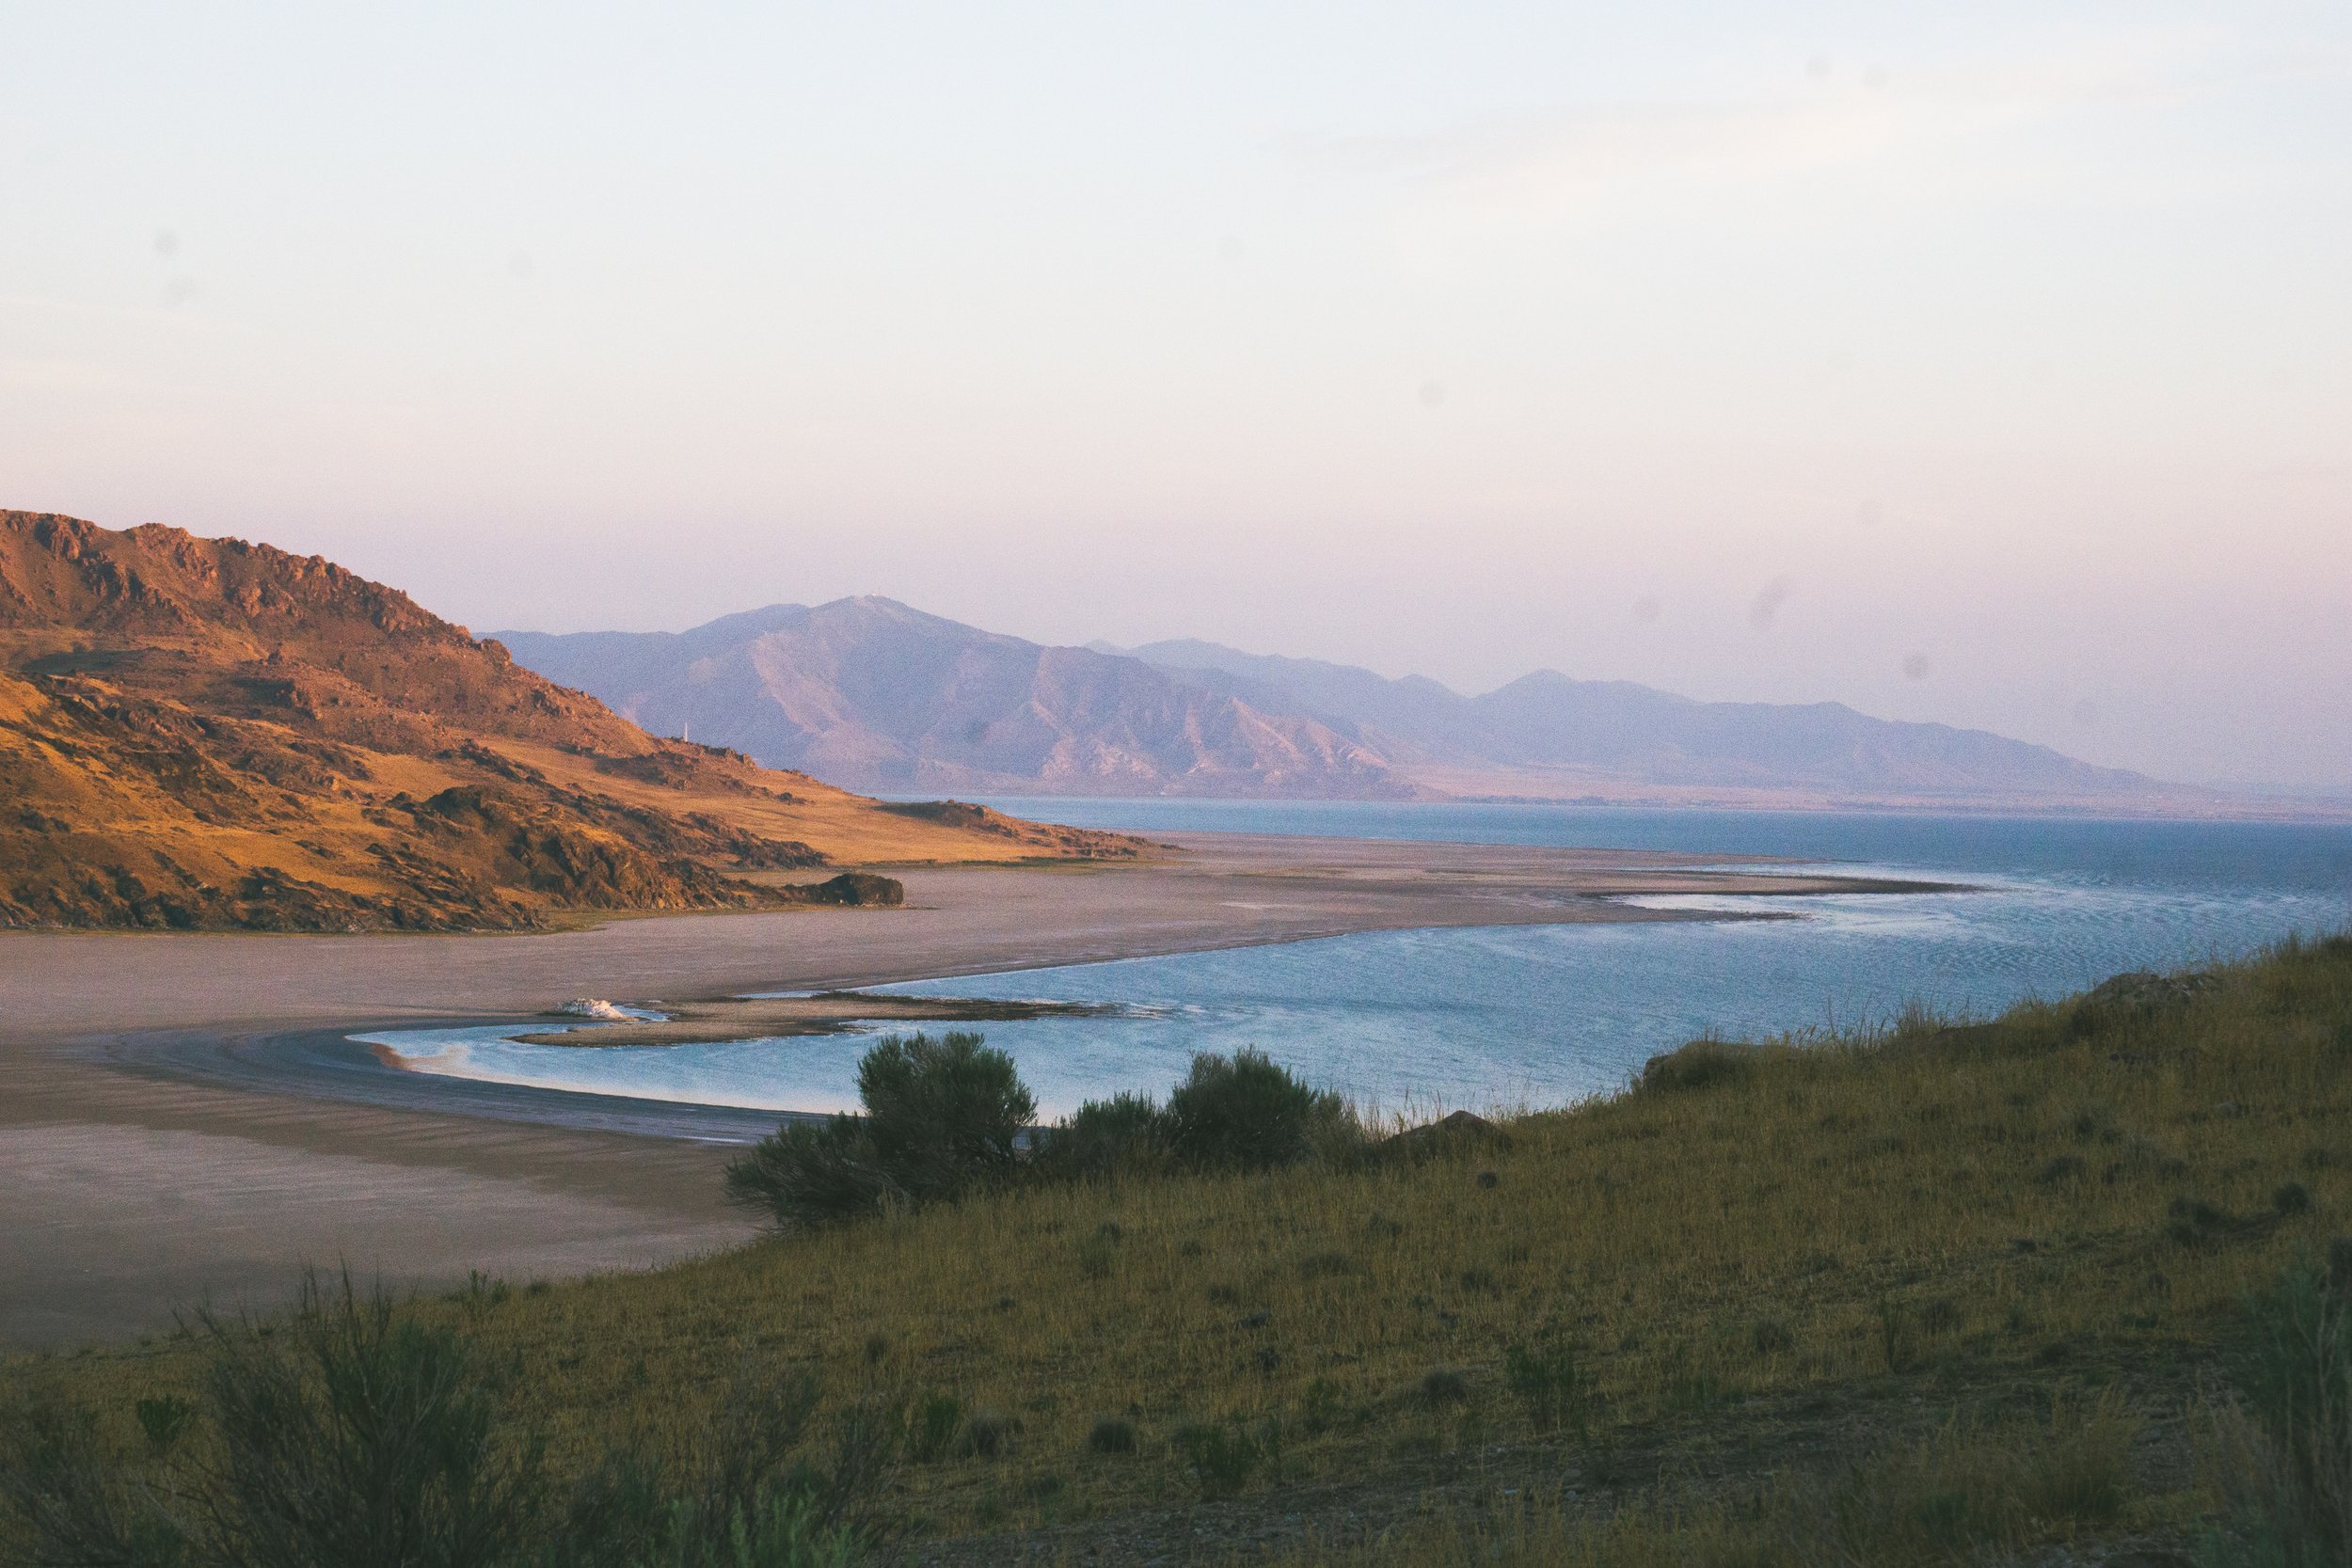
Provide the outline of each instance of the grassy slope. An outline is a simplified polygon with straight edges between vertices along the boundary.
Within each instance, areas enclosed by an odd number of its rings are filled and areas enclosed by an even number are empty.
[[[1303,1506],[1393,1519],[1402,1497],[1476,1470],[1601,1497],[1801,1462],[1817,1449],[1963,1421],[2039,1420],[2054,1390],[2112,1388],[2137,1419],[2175,1420],[2242,1294],[2345,1224],[2352,1179],[2352,940],[2339,939],[2226,970],[2191,1002],[2153,1009],[2028,1006],[1993,1023],[1954,1029],[1918,1021],[1881,1037],[1763,1052],[1708,1084],[1638,1092],[1512,1123],[1508,1149],[1466,1151],[1406,1168],[1155,1181],[1026,1193],[754,1248],[663,1272],[427,1305],[465,1318],[522,1372],[520,1396],[564,1450],[585,1454],[617,1427],[675,1432],[694,1422],[743,1350],[822,1367],[837,1397],[950,1395],[1019,1422],[1007,1454],[909,1465],[898,1484],[920,1532],[1006,1530],[1191,1504],[1199,1485],[1173,1436],[1187,1423],[1238,1419],[1250,1433],[1281,1433],[1280,1482],[1263,1465],[1247,1488],[1282,1493],[1207,1513],[1248,1536],[1250,1519]],[[1575,1345],[1593,1381],[1589,1436],[1538,1435],[1502,1372],[1512,1345]],[[87,1355],[67,1370],[114,1408],[185,1375],[183,1351],[162,1344]],[[2132,1522],[2164,1524],[2187,1509],[2178,1441],[2140,1465]],[[1089,1429],[1104,1414],[1127,1415],[1141,1435],[1134,1456],[1089,1454]],[[1382,1560],[1452,1560],[1446,1533]],[[1523,1560],[1581,1560],[1558,1544]]]

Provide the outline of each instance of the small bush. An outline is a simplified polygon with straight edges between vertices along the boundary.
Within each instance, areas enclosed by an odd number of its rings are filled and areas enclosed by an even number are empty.
[[[141,1480],[110,1463],[90,1412],[49,1393],[0,1406],[0,1496],[14,1527],[0,1537],[19,1548],[18,1560],[40,1564],[119,1564],[123,1568],[172,1568],[191,1556],[188,1529]]]
[[[1089,1279],[1099,1280],[1107,1278],[1114,1270],[1117,1244],[1115,1236],[1098,1232],[1081,1240],[1076,1250],[1080,1275]]]
[[[1034,1164],[1039,1174],[1052,1179],[1073,1180],[1111,1176],[1122,1170],[1152,1167],[1159,1164],[1164,1153],[1163,1114],[1150,1096],[1122,1093],[1108,1100],[1089,1101],[1041,1138]]]
[[[2275,1563],[2284,1568],[2340,1563],[2352,1554],[2352,1291],[2315,1263],[2296,1267],[2247,1304],[2235,1370],[2244,1403],[2222,1413],[2219,1422],[2233,1511],[2245,1555],[2232,1560]]]
[[[1168,1145],[1176,1156],[1195,1167],[1256,1170],[1291,1164],[1312,1153],[1337,1153],[1363,1143],[1361,1130],[1338,1094],[1314,1089],[1259,1052],[1244,1050],[1230,1058],[1210,1053],[1195,1056],[1188,1078],[1171,1092],[1164,1116]]]
[[[2178,1245],[2195,1246],[2215,1236],[2234,1228],[2236,1221],[2225,1212],[2202,1200],[2179,1196],[2168,1205],[2167,1235]]]
[[[835,1422],[828,1463],[818,1464],[814,1421],[820,1391],[813,1376],[772,1371],[748,1357],[739,1363],[714,1408],[696,1423],[691,1439],[663,1465],[630,1446],[616,1449],[579,1485],[531,1561],[546,1568],[834,1568],[866,1560],[882,1527],[869,1506],[881,1489],[897,1433],[885,1411],[855,1405]]]
[[[1235,1495],[1246,1485],[1261,1461],[1261,1449],[1236,1420],[1229,1426],[1200,1424],[1185,1427],[1176,1434],[1176,1442],[1193,1473],[1205,1499]]]
[[[934,1463],[950,1453],[963,1424],[963,1406],[954,1395],[939,1393],[919,1401],[909,1417],[908,1455],[922,1464]]]
[[[859,1085],[865,1115],[787,1123],[726,1169],[726,1190],[731,1201],[766,1212],[783,1227],[810,1227],[870,1215],[896,1201],[914,1205],[952,1199],[1011,1173],[1016,1156],[1015,1141],[1034,1116],[1034,1101],[1007,1053],[985,1047],[981,1035],[957,1032],[935,1040],[922,1034],[884,1038],[860,1060]]]
[[[965,1423],[962,1447],[973,1457],[987,1459],[1001,1458],[1010,1451],[1013,1437],[1018,1429],[1018,1423],[1004,1414],[989,1410],[974,1411]]]
[[[199,1316],[204,1363],[199,1404],[166,1396],[135,1406],[151,1460],[165,1463],[200,1413],[207,1432],[199,1465],[180,1475],[145,1475],[101,1447],[87,1411],[46,1401],[0,1421],[0,1500],[9,1505],[35,1563],[115,1563],[138,1568],[212,1561],[291,1568],[315,1563],[492,1568],[520,1547],[540,1493],[534,1445],[501,1440],[500,1392],[461,1336],[396,1312],[388,1297],[309,1277],[289,1317],[277,1323]]]
[[[1581,1437],[1587,1427],[1591,1387],[1574,1345],[1563,1342],[1533,1346],[1515,1344],[1506,1349],[1504,1366],[1505,1383],[1525,1409],[1534,1431],[1544,1435],[1567,1428]]]
[[[1418,1391],[1424,1402],[1432,1405],[1458,1404],[1467,1401],[1470,1394],[1469,1381],[1461,1371],[1451,1369],[1433,1369],[1421,1379]]]
[[[1703,1089],[1723,1083],[1745,1080],[1755,1072],[1757,1054],[1755,1048],[1708,1038],[1701,1038],[1647,1059],[1637,1081],[1638,1089],[1648,1092],[1675,1092]]]
[[[861,1059],[857,1081],[870,1135],[882,1164],[900,1190],[917,1203],[951,1198],[1012,1167],[1017,1138],[1035,1117],[1035,1102],[1007,1053],[985,1047],[983,1035],[952,1031],[935,1041],[923,1034],[885,1038]]]
[[[311,1276],[281,1320],[197,1318],[198,1397],[151,1396],[133,1406],[144,1442],[122,1453],[104,1446],[89,1411],[54,1399],[0,1412],[0,1560],[144,1568],[833,1568],[868,1561],[880,1523],[865,1510],[878,1494],[889,1446],[883,1426],[859,1406],[838,1419],[828,1463],[813,1463],[808,1437],[818,1389],[805,1376],[773,1377],[746,1363],[685,1449],[666,1467],[626,1447],[611,1450],[561,1494],[548,1485],[537,1435],[506,1416],[505,1386],[465,1336],[395,1307],[388,1297]]]
[[[1138,1439],[1136,1426],[1126,1418],[1115,1417],[1103,1417],[1094,1422],[1088,1434],[1087,1447],[1093,1453],[1106,1455],[1131,1455],[1137,1450]]]
[[[535,1468],[496,1439],[499,1393],[458,1335],[397,1313],[386,1295],[358,1296],[347,1278],[332,1289],[313,1277],[278,1334],[264,1338],[251,1321],[203,1320],[211,1349],[203,1395],[219,1452],[215,1509],[225,1535],[246,1543],[245,1560],[262,1562],[495,1564],[520,1540],[538,1484]]]
[[[167,1458],[177,1447],[195,1414],[195,1407],[177,1394],[140,1398],[135,1404],[135,1416],[148,1442],[151,1452],[157,1458]]]
[[[766,1211],[781,1227],[813,1227],[878,1213],[900,1191],[887,1171],[864,1119],[840,1114],[821,1122],[789,1122],[757,1144],[749,1154],[730,1164],[724,1176],[727,1198],[741,1206]]]

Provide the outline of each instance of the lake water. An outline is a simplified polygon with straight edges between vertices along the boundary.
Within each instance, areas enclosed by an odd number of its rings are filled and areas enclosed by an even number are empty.
[[[1649,1055],[1704,1033],[1748,1037],[1883,1021],[1915,1001],[1954,1014],[1988,1014],[2026,997],[2059,997],[2125,969],[2166,969],[2244,954],[2283,937],[2352,926],[2352,827],[1642,810],[1558,806],[1024,800],[991,802],[1019,814],[1077,825],[1144,832],[1219,831],[1788,856],[1838,863],[1841,869],[1967,882],[1984,891],[1957,895],[1645,899],[1652,907],[1783,911],[1801,918],[1764,922],[1524,927],[1381,932],[1272,946],[1017,972],[880,989],[919,993],[1120,1004],[1132,1016],[990,1022],[989,1041],[1010,1051],[1049,1115],[1118,1089],[1165,1090],[1197,1053],[1251,1047],[1376,1107],[1412,1111],[1555,1104],[1621,1086]],[[371,1035],[420,1069],[498,1082],[715,1104],[818,1111],[850,1105],[864,1035],[588,1052],[513,1043],[499,1027]]]

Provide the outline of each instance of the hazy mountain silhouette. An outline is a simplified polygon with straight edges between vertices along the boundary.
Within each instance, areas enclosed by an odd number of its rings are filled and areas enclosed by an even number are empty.
[[[2043,746],[1941,724],[1883,721],[1836,704],[1703,703],[1631,683],[1579,681],[1550,670],[1536,672],[1478,697],[1465,697],[1422,676],[1390,679],[1369,671],[1319,661],[1253,655],[1205,641],[1180,639],[1126,651],[1132,656],[1174,673],[1206,671],[1282,696],[1395,763],[1573,769],[1652,784],[1772,789],[1799,788],[1904,795],[2139,796],[2167,788],[2140,774],[2085,764]]]
[[[874,789],[929,792],[1052,791],[1074,793],[1399,797],[1415,793],[1382,759],[1316,721],[1290,712],[1269,713],[1207,682],[1176,678],[1142,660],[993,635],[874,596],[809,607],[781,605],[724,618],[683,633],[502,634],[518,662],[602,696],[617,710],[653,731],[737,748],[767,763]]]
[[[1663,800],[1747,798],[2050,805],[2194,804],[2213,798],[1981,731],[1875,719],[1840,705],[1702,703],[1630,683],[1581,681],[1546,670],[1474,697],[1417,675],[1395,680],[1354,666],[1248,653],[1189,639],[1135,648],[1046,646],[970,627],[879,597],[859,597],[815,607],[781,605],[722,619],[682,633],[499,634],[521,664],[596,694],[647,729],[739,749],[770,766],[801,769],[849,787],[882,790],[1397,799],[1520,795]]]

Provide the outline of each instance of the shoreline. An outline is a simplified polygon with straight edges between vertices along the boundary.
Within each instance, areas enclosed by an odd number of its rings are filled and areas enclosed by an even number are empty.
[[[1738,913],[1650,910],[1618,901],[1630,896],[1968,893],[1971,884],[1779,869],[1817,863],[1781,858],[1215,833],[1173,835],[1186,855],[1162,863],[1038,867],[909,867],[904,908],[638,914],[571,931],[412,934],[0,932],[0,1079],[23,1053],[112,1031],[259,1027],[373,1019],[531,1019],[581,995],[700,1004],[762,991],[837,990],[1316,939],[1378,929],[1738,918]]]
[[[580,995],[708,1003],[755,991],[820,990],[1285,942],[1385,929],[1723,919],[1722,912],[1641,910],[1613,899],[1649,894],[1778,895],[1964,891],[1956,884],[1855,879],[1759,858],[1200,833],[1178,836],[1184,856],[1149,866],[910,869],[908,908],[642,917],[573,932],[450,937],[0,934],[0,1243],[20,1264],[0,1280],[0,1347],[56,1345],[150,1332],[198,1301],[276,1303],[305,1265],[342,1262],[399,1288],[439,1289],[478,1270],[518,1280],[652,1265],[752,1239],[755,1225],[723,1203],[720,1171],[752,1118],[771,1131],[780,1116],[503,1085],[387,1069],[345,1037],[369,1028],[544,1021],[548,1009]]]

